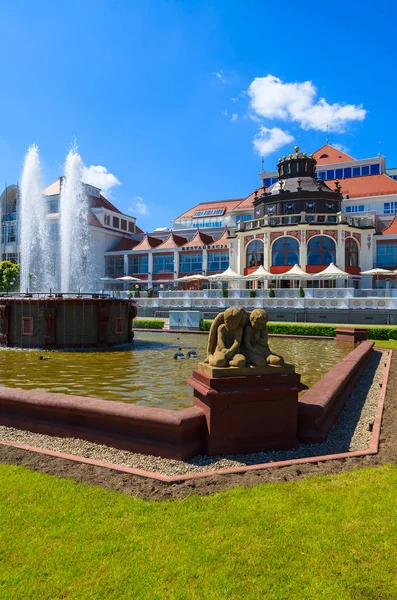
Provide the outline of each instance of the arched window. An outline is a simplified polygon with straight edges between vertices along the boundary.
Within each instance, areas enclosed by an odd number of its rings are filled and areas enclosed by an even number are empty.
[[[272,266],[292,266],[299,263],[299,241],[292,237],[286,236],[276,240],[273,244],[272,249]]]
[[[336,262],[336,244],[332,238],[325,236],[315,236],[309,240],[307,247],[307,265],[324,265],[328,266],[331,262]]]
[[[247,267],[257,267],[263,265],[264,261],[264,246],[261,240],[256,239],[250,242],[247,247]]]
[[[352,238],[348,238],[345,243],[345,267],[359,267],[359,248],[357,242]]]

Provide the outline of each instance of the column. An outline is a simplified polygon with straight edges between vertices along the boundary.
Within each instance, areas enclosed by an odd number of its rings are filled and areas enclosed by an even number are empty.
[[[153,266],[153,254],[150,250],[148,253],[148,288],[151,288],[152,286]]]
[[[208,263],[208,254],[207,247],[204,247],[202,253],[202,271],[204,275],[207,275]]]
[[[174,250],[174,270],[173,279],[177,279],[179,276],[179,252],[176,248],[176,250]]]

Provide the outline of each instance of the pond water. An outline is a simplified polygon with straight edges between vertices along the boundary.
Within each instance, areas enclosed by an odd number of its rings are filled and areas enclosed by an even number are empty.
[[[123,349],[108,351],[55,351],[8,349],[0,349],[0,385],[4,386],[80,395],[173,409],[191,406],[193,401],[193,390],[185,384],[196,364],[204,359],[208,335],[137,332],[134,344]],[[346,355],[353,348],[348,344],[327,340],[309,340],[289,338],[270,338],[270,347],[285,358],[286,362],[295,363],[297,372],[302,374],[302,381],[310,386]],[[180,346],[185,354],[191,349],[197,350],[198,357],[184,360],[174,360],[173,355]],[[42,355],[46,360],[39,360]]]

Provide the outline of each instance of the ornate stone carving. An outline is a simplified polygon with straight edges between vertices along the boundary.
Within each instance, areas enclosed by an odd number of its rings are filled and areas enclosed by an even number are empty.
[[[319,230],[308,230],[306,233],[306,237],[307,241],[311,238],[318,235],[321,235],[321,231]]]
[[[249,242],[253,240],[254,238],[254,236],[252,235],[248,236],[247,235],[244,239],[244,245],[247,246]]]
[[[323,231],[324,236],[325,235],[327,235],[331,237],[336,241],[338,240],[338,231],[336,230],[329,230],[327,229]]]
[[[293,230],[291,231],[287,231],[286,234],[288,236],[294,237],[295,238],[300,241],[301,241],[301,233],[303,233],[299,230]]]

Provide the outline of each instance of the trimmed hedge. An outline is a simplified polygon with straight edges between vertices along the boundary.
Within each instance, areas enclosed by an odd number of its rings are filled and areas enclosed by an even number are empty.
[[[275,324],[270,322],[268,325],[268,330],[270,334],[280,334],[289,335],[310,336],[335,337],[336,326],[302,324]],[[397,327],[392,327],[388,328],[382,327],[368,327],[368,339],[381,340],[397,340]],[[204,331],[209,331],[212,321],[202,321],[199,328]],[[353,324],[349,327],[356,327]]]
[[[163,329],[164,325],[164,320],[142,319],[135,319],[133,322],[133,328],[137,328],[158,329]]]
[[[212,324],[212,321],[207,320],[204,320],[200,321],[200,330],[203,331],[209,331]]]

